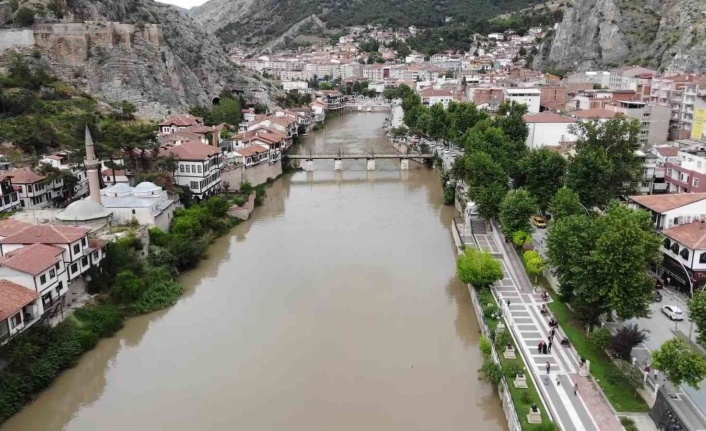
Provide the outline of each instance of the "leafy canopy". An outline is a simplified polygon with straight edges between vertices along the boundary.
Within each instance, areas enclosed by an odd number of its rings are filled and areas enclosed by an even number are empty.
[[[479,288],[487,287],[496,281],[502,279],[503,272],[501,263],[488,252],[484,252],[474,248],[467,248],[464,254],[457,259],[457,276],[464,282]]]

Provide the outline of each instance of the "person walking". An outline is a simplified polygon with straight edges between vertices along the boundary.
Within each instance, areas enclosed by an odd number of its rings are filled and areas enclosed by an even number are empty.
[[[551,353],[552,341],[550,337],[548,345],[548,352]]]
[[[546,371],[547,375],[549,375],[551,367],[550,363],[548,361],[546,364]]]
[[[578,391],[578,385],[576,382],[574,385],[574,392],[575,396],[577,395]]]
[[[543,341],[543,340],[539,342],[538,347],[538,353],[541,354],[542,354],[542,350],[544,342]]]
[[[556,382],[557,386],[560,386],[561,382],[560,380],[560,376],[557,374],[556,378]]]
[[[548,349],[547,344],[543,342],[543,351],[542,353],[546,355],[548,353]]]

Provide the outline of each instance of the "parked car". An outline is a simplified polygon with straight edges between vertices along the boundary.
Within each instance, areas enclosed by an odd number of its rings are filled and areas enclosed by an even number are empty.
[[[659,291],[655,290],[653,296],[653,301],[656,302],[661,302],[663,298],[662,294]]]
[[[671,305],[665,305],[661,307],[662,312],[673,321],[679,321],[684,320],[684,315],[683,311],[679,308],[675,306]]]
[[[532,222],[534,226],[541,229],[545,229],[547,226],[545,221],[543,217],[538,215],[536,215],[532,217]]]

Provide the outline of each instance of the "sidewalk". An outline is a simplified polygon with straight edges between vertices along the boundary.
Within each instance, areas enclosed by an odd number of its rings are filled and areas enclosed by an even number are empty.
[[[499,234],[494,225],[492,233],[484,236],[494,241],[503,265],[504,278],[495,284],[494,289],[499,298],[505,301],[510,300],[510,305],[503,304],[504,310],[537,384],[555,422],[562,430],[591,431],[619,431],[623,429],[613,410],[589,378],[579,376],[579,359],[571,348],[566,348],[559,345],[558,340],[565,337],[558,331],[557,343],[547,355],[537,353],[537,345],[542,340],[547,341],[549,332],[548,317],[543,316],[540,311],[543,301],[539,294],[532,294],[532,286],[517,255]],[[547,380],[546,363],[550,363],[550,373]],[[578,384],[578,394],[574,396],[573,385]],[[555,384],[558,376],[560,384]]]

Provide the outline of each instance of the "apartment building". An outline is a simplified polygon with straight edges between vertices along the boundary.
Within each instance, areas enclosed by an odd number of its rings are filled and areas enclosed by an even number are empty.
[[[668,191],[671,193],[702,193],[706,192],[706,146],[701,147],[697,146],[688,149],[680,149],[677,153],[676,161],[667,162],[665,168],[665,180],[668,185]]]
[[[696,99],[698,95],[706,90],[706,77],[698,75],[674,75],[676,76],[655,77],[652,79],[650,99],[652,103],[669,107],[671,111],[669,138],[673,140],[680,139],[684,139],[690,137],[694,119]]]
[[[671,111],[669,107],[662,105],[655,104],[634,100],[632,101],[619,101],[606,104],[605,109],[621,114],[628,118],[637,119],[640,123],[640,134],[639,138],[642,146],[657,146],[664,145],[667,141],[669,132],[670,118]]]
[[[540,104],[541,92],[539,89],[531,88],[504,88],[504,99],[510,102],[514,102],[527,105],[528,113],[531,114],[535,114],[540,112]]]
[[[178,159],[178,167],[174,175],[175,180],[178,185],[188,187],[194,198],[202,199],[215,194],[219,192],[221,187],[221,172],[224,167],[224,160],[220,148],[204,144],[200,141],[188,140],[163,145],[160,149],[159,156],[172,156]]]

